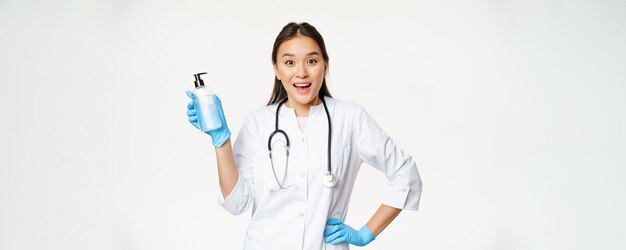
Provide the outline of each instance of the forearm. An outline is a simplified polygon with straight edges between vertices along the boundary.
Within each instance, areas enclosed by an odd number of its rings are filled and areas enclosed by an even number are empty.
[[[215,150],[218,168],[219,184],[220,185],[223,197],[227,197],[231,193],[235,186],[239,177],[239,173],[237,168],[232,149],[230,137],[220,148],[216,147]]]
[[[371,218],[366,225],[367,227],[374,236],[378,236],[398,215],[403,209],[399,209],[382,204],[379,208]]]

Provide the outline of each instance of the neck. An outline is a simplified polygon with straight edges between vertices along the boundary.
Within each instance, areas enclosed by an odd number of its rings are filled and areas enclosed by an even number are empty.
[[[317,96],[314,100],[306,104],[302,104],[298,103],[292,99],[288,99],[286,103],[285,104],[287,107],[292,108],[295,110],[297,118],[298,117],[308,117],[309,111],[310,111],[310,107],[314,105],[318,105],[321,103],[321,99]]]

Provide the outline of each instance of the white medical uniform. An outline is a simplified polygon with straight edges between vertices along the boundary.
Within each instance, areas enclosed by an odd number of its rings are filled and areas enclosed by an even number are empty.
[[[218,185],[218,203],[233,215],[241,214],[252,206],[251,218],[244,243],[244,250],[349,249],[347,242],[336,245],[325,243],[323,234],[328,218],[336,218],[345,221],[352,190],[360,167],[363,162],[383,172],[389,180],[386,196],[381,202],[389,206],[401,209],[417,210],[421,196],[422,184],[414,159],[398,147],[384,132],[362,107],[353,103],[325,97],[332,123],[332,170],[338,177],[338,184],[332,188],[324,187],[322,181],[323,174],[327,172],[327,158],[328,124],[323,104],[311,106],[305,131],[299,129],[294,109],[283,105],[280,110],[279,128],[285,131],[289,137],[290,143],[287,174],[284,186],[291,186],[287,189],[275,191],[278,186],[271,167],[268,150],[268,138],[275,128],[276,103],[259,109],[250,114],[243,125],[234,145],[233,150],[240,177],[231,193],[224,199]],[[273,153],[275,172],[281,182],[285,172],[285,159],[284,136],[276,135],[273,140]],[[353,225],[357,231],[361,225]]]

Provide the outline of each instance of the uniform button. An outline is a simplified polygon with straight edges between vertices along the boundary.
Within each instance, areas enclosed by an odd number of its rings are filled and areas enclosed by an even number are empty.
[[[302,172],[301,177],[305,177],[306,175],[307,174],[303,173]]]
[[[305,138],[301,138],[301,141],[304,142],[305,142]]]
[[[302,213],[299,214],[301,218],[302,217],[305,215]]]
[[[406,188],[404,188],[403,187],[402,192],[406,192]]]

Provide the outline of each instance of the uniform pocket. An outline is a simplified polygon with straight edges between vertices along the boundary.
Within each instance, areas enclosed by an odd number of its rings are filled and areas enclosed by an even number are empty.
[[[340,150],[341,154],[337,157],[334,159],[336,159],[335,164],[332,164],[336,167],[333,170],[333,172],[341,182],[341,177],[344,177],[348,168],[349,160],[350,162],[351,152],[351,148],[348,144],[346,147],[345,145],[341,151]]]
[[[275,143],[272,148],[271,160],[270,158],[269,151],[265,162],[262,173],[263,173],[263,186],[265,191],[275,191],[280,190],[279,182],[283,187],[289,186],[289,182],[286,170],[288,171],[287,165],[288,158],[286,155],[286,147],[281,143]]]
[[[263,190],[266,191],[270,191],[278,189],[278,185],[273,175],[271,163],[269,157],[268,159],[264,161],[262,175],[262,182]]]
[[[327,250],[345,250],[349,249],[348,243],[342,243],[334,245],[329,243],[325,243],[323,244],[324,248],[322,249]]]

